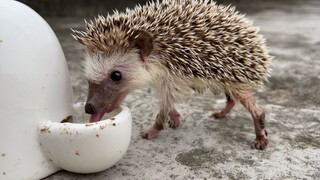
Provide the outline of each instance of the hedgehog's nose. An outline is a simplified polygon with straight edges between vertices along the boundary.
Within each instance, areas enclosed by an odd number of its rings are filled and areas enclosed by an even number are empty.
[[[85,106],[85,112],[88,114],[95,114],[96,112],[96,110],[94,106],[90,103],[86,103]]]

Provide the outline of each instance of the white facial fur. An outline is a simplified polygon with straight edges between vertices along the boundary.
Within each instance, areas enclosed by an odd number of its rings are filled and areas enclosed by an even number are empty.
[[[83,64],[85,77],[90,81],[98,84],[110,75],[110,73],[116,70],[120,71],[124,77],[128,80],[127,82],[126,89],[129,90],[150,84],[151,80],[151,76],[149,72],[148,72],[144,63],[141,59],[139,54],[137,50],[132,50],[125,53],[119,52],[115,52],[112,54],[107,56],[101,53],[87,55],[86,59]]]

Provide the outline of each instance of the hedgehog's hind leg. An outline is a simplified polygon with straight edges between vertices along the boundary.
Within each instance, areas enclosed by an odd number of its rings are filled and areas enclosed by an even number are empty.
[[[217,112],[214,112],[212,115],[213,117],[217,119],[222,118],[223,118],[231,111],[235,104],[235,102],[231,97],[230,95],[226,93],[226,99],[227,99],[225,107],[221,110]]]
[[[264,110],[258,107],[254,102],[252,94],[248,91],[249,92],[239,94],[238,93],[236,98],[239,99],[243,106],[250,112],[254,122],[255,131],[256,135],[256,139],[252,142],[252,148],[262,150],[268,145],[267,131],[266,131],[264,122],[265,118],[265,114]]]

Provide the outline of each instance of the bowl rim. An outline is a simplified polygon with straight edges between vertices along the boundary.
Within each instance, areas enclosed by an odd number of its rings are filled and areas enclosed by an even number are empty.
[[[119,113],[114,116],[107,118],[103,119],[103,118],[99,121],[95,122],[77,123],[79,122],[73,123],[69,123],[72,124],[82,124],[91,125],[91,126],[95,124],[105,123],[106,121],[111,120],[114,122],[119,122],[122,120],[120,119],[124,119],[126,118],[119,118],[119,116],[123,116],[127,114],[130,114],[130,111],[128,107],[123,105],[120,105],[119,107],[115,109],[115,110],[119,108],[120,108],[120,109]],[[77,113],[76,109],[80,108],[84,108],[84,106],[85,102],[78,102],[73,105],[74,109],[76,112]],[[111,111],[110,113],[112,113]],[[60,121],[59,123],[61,123]]]
[[[85,126],[89,128],[96,128],[101,126],[102,125],[108,124],[108,122],[112,121],[112,122],[117,124],[121,123],[127,119],[129,118],[119,118],[122,117],[131,116],[131,113],[129,108],[125,106],[121,105],[118,107],[120,108],[120,112],[114,116],[95,122],[65,122],[48,120],[40,121],[38,126],[41,130],[41,127],[54,126],[67,126],[70,128],[79,128]],[[77,113],[76,108],[79,108],[84,107],[84,106],[83,102],[80,102],[73,104],[74,109],[74,113]]]

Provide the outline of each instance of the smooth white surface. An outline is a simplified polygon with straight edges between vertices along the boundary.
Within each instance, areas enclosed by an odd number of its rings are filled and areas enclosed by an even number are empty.
[[[115,116],[95,123],[80,124],[72,123],[61,123],[49,121],[41,122],[39,126],[39,140],[46,155],[55,165],[69,171],[80,173],[91,173],[104,170],[110,167],[119,161],[125,153],[129,145],[131,137],[131,128],[132,120],[130,111],[127,107],[121,106],[121,112]],[[80,114],[84,108],[84,103],[78,103],[75,108]],[[84,118],[88,121],[89,118]]]
[[[59,43],[54,33],[47,23],[35,12],[28,7],[16,1],[10,0],[1,0],[0,5],[0,115],[0,179],[38,179],[46,176],[60,169],[52,164],[42,153],[38,140],[38,125],[40,121],[49,120],[59,121],[69,115],[73,113],[72,102],[72,91],[67,66],[63,52]]]

